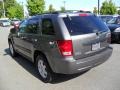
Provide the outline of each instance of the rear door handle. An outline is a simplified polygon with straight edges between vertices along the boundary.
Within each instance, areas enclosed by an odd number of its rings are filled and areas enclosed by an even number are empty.
[[[49,43],[50,45],[54,45],[56,43],[54,41],[50,41]]]

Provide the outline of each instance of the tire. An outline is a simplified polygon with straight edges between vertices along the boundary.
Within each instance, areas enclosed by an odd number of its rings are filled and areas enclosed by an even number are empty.
[[[13,46],[12,42],[9,42],[9,47],[10,53],[12,57],[15,57],[17,54]]]
[[[52,82],[53,78],[53,73],[48,63],[47,62],[46,58],[44,56],[40,55],[39,54],[36,58],[36,67],[38,72],[40,76],[40,78],[44,83],[48,83]]]

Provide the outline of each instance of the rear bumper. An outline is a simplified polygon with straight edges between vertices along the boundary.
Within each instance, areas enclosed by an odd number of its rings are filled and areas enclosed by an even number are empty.
[[[98,65],[103,63],[104,62],[111,56],[113,49],[110,47],[108,48],[102,52],[93,56],[78,60],[71,60],[72,58],[67,59],[63,60],[56,60],[55,64],[55,68],[56,68],[54,72],[58,73],[67,74],[73,74],[81,72],[92,68]]]

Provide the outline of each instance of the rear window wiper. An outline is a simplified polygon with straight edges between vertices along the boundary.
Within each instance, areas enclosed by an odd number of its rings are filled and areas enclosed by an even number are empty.
[[[67,17],[71,22],[72,18],[68,15],[67,16]]]

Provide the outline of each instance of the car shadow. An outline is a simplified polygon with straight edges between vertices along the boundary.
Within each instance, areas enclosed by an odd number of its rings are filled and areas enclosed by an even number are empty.
[[[21,66],[27,71],[33,75],[37,78],[39,78],[39,76],[36,69],[34,64],[25,58],[18,54],[17,56],[12,59],[19,64]],[[10,53],[9,48],[8,48],[3,51],[5,51],[5,55],[4,53],[5,57],[7,55],[11,56]]]
[[[18,56],[13,58],[13,60],[19,64],[21,66],[27,71],[34,76],[40,80],[41,80],[39,75],[36,69],[34,64],[25,58],[20,55],[18,55]],[[80,76],[88,71],[90,70],[88,70],[77,74],[67,75],[61,74],[57,74],[53,75],[55,76],[52,82],[50,83],[52,84],[56,84],[68,81],[73,79],[79,76]],[[7,48],[4,50],[5,52],[4,56],[9,55],[10,55],[10,53],[9,48]]]
[[[56,84],[68,81],[78,77],[79,76],[81,76],[90,70],[86,70],[86,71],[80,73],[68,75],[66,74],[56,74],[54,80],[50,83],[52,84]]]

